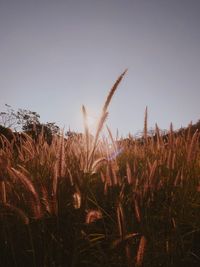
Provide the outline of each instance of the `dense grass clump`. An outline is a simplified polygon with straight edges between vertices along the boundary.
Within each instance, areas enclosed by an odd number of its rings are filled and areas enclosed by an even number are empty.
[[[109,130],[109,140],[101,139],[100,133],[108,114],[107,110],[112,97],[125,72],[116,81],[104,104],[97,128],[95,136],[91,136],[87,121],[87,111],[83,105],[83,111],[85,134],[68,136],[66,139],[63,134],[54,135],[51,144],[47,142],[42,132],[36,140],[25,133],[17,134],[13,133],[13,137],[9,141],[2,133],[0,140],[0,266],[69,266],[73,267],[120,266],[150,266],[199,266],[200,262],[200,156],[199,131],[193,131],[191,124],[187,130],[178,133],[173,131],[172,124],[168,133],[162,136],[157,125],[153,136],[149,136],[147,128],[147,111],[146,111],[143,136],[138,140],[130,137],[125,140],[115,140]]]

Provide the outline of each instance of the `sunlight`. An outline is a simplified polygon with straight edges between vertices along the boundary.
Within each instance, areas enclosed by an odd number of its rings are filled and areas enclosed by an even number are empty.
[[[91,110],[87,111],[87,124],[89,128],[89,130],[93,133],[95,132],[97,125],[98,121],[98,117],[96,112],[94,110]]]
[[[91,128],[95,127],[93,126],[96,125],[96,120],[97,120],[94,116],[90,115],[88,115],[87,118],[88,127]]]

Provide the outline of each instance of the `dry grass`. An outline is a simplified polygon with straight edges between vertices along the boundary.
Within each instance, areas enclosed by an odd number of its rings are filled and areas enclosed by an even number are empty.
[[[200,159],[199,132],[192,133],[190,124],[188,132],[180,134],[174,132],[172,124],[167,135],[162,136],[156,124],[154,136],[148,136],[147,119],[147,108],[145,113],[143,138],[138,140],[130,137],[125,140],[115,140],[109,128],[107,128],[110,140],[101,139],[100,134],[108,114],[108,107],[113,95],[126,72],[126,70],[117,80],[107,97],[101,113],[94,138],[91,140],[87,119],[86,107],[82,107],[84,126],[84,135],[64,138],[64,133],[54,136],[52,144],[48,145],[42,133],[37,142],[24,133],[16,140],[9,142],[4,136],[0,136],[0,204],[1,208],[0,215],[1,220],[5,220],[10,216],[17,217],[19,221],[26,225],[33,221],[39,221],[56,216],[57,220],[56,229],[60,229],[59,223],[64,221],[69,229],[66,235],[64,230],[56,237],[54,231],[51,242],[60,249],[65,256],[73,254],[72,261],[68,266],[79,266],[75,259],[79,262],[86,262],[84,266],[178,266],[175,262],[181,259],[195,264],[200,262],[198,253],[195,249],[194,234],[198,235],[200,227],[199,213],[200,201],[199,189],[200,181]],[[67,238],[70,231],[72,235],[73,246]],[[69,243],[64,249],[66,239]],[[168,265],[162,265],[165,259]],[[44,261],[49,257],[45,254]],[[76,228],[76,234],[72,231]]]

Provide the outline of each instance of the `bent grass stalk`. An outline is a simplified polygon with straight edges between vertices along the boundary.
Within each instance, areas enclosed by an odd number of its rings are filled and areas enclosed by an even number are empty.
[[[99,121],[97,125],[96,133],[95,135],[93,144],[89,158],[89,168],[90,170],[93,161],[95,149],[96,149],[97,143],[99,136],[99,135],[101,131],[105,121],[108,115],[108,114],[107,110],[111,100],[119,84],[123,78],[127,71],[127,68],[119,77],[114,84],[109,93],[104,104],[104,105],[102,109],[101,115],[99,119]]]

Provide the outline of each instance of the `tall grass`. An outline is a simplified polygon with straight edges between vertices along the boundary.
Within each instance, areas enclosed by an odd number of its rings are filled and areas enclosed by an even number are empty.
[[[63,133],[54,136],[51,146],[47,143],[42,132],[37,142],[26,134],[22,134],[12,141],[8,141],[5,136],[0,136],[0,221],[3,226],[0,231],[1,249],[0,260],[4,266],[110,266],[200,266],[200,157],[199,132],[192,133],[190,126],[188,131],[177,134],[171,125],[167,135],[162,136],[156,124],[154,135],[148,136],[147,115],[147,108],[145,113],[143,138],[135,139],[130,136],[125,140],[115,140],[109,128],[107,128],[110,140],[100,138],[100,134],[108,114],[108,107],[113,95],[126,72],[126,70],[117,80],[109,93],[103,106],[94,138],[91,136],[87,122],[87,114],[86,107],[82,106],[85,134],[65,138]]]

